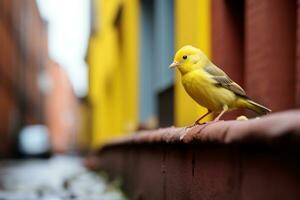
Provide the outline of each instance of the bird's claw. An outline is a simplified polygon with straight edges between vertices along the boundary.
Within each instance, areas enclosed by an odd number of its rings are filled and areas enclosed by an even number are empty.
[[[199,125],[206,125],[215,123],[221,121],[225,121],[223,120],[212,120],[214,121],[209,121],[201,123],[197,122],[196,122],[192,125],[186,127],[186,129],[192,128]]]
[[[199,123],[200,122],[195,122],[194,124],[186,127],[187,129],[192,128],[199,125],[203,125],[207,124],[207,122]]]

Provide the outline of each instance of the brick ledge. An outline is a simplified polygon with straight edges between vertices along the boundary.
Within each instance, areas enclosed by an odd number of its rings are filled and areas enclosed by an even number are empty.
[[[230,143],[255,141],[266,142],[273,140],[277,140],[280,142],[285,142],[286,140],[281,141],[277,139],[284,137],[292,137],[294,142],[300,143],[300,109],[296,110],[293,110],[276,113],[265,116],[259,119],[252,119],[245,121],[238,121],[234,120],[228,121],[222,121],[215,123],[205,125],[201,125],[191,128],[187,128],[183,127],[179,128],[174,127],[162,128],[157,130],[147,131],[141,131],[133,135],[116,139],[106,144],[103,148],[105,148],[117,145],[139,144],[152,143],[203,143],[210,142],[226,144]]]

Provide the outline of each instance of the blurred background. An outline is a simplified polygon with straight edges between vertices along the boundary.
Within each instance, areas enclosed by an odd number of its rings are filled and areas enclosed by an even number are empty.
[[[212,60],[229,74],[231,78],[244,87],[249,96],[255,100],[269,107],[275,112],[300,107],[299,21],[296,0],[285,1],[281,0],[97,0],[0,0],[0,157],[9,157],[32,155],[48,155],[52,153],[85,152],[99,147],[107,141],[118,136],[127,135],[138,130],[170,126],[184,126],[192,124],[205,109],[198,106],[186,95],[175,72],[168,69],[176,50],[187,44],[201,48]],[[238,111],[227,115],[224,119],[233,119],[245,111]]]

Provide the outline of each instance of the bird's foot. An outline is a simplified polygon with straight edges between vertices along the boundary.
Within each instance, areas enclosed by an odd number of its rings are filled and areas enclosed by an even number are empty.
[[[184,134],[182,136],[181,134],[180,140],[183,141],[190,141],[193,137],[194,134],[199,131],[203,128],[204,128],[209,124],[212,122],[204,122],[202,123],[196,122],[192,125],[188,126],[185,128],[186,130]]]
[[[201,122],[196,122],[192,125],[186,127],[186,129],[192,128],[197,126],[204,125],[211,123],[211,121],[207,122],[199,123]]]
[[[223,120],[215,120],[211,121],[200,123],[195,122],[194,124],[186,127],[186,131],[182,136],[181,134],[180,140],[183,141],[187,142],[188,141],[192,140],[193,136],[194,138],[195,133],[197,133],[201,130],[205,128],[209,125],[212,124],[216,123],[220,121],[225,121]]]
[[[186,126],[185,128],[187,129],[192,128],[198,125],[200,125],[195,123],[192,125]]]
[[[192,128],[199,125],[203,125],[207,123],[206,122],[202,123],[196,122],[194,124],[186,127],[186,129]]]
[[[224,121],[225,120],[216,119],[218,120],[209,121],[208,124],[211,124]]]
[[[212,121],[203,122],[203,123],[196,122],[192,125],[186,127],[187,129],[190,128],[197,127],[195,126],[202,125],[206,125],[215,123],[221,121],[225,121],[223,120],[216,119]]]

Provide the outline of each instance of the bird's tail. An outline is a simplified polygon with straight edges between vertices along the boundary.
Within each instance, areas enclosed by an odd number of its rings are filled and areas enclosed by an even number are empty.
[[[243,103],[243,107],[245,107],[256,112],[256,113],[260,115],[264,115],[270,113],[271,111],[270,109],[253,101],[249,99],[244,99],[242,105]]]

